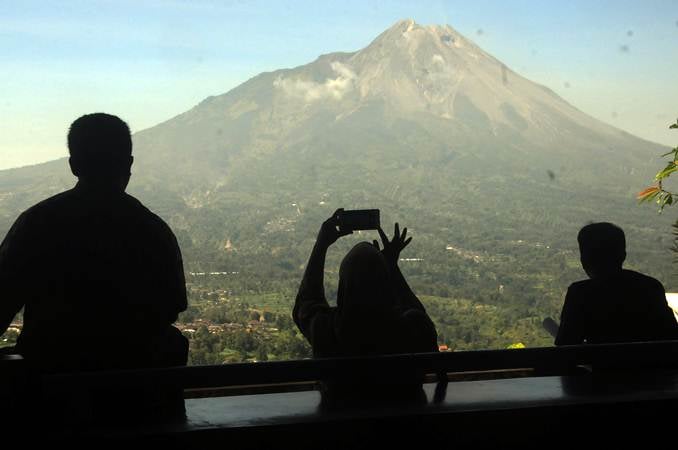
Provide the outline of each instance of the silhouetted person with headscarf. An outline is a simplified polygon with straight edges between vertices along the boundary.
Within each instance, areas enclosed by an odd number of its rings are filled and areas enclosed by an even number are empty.
[[[398,267],[399,254],[412,239],[406,239],[407,228],[401,234],[396,223],[394,237],[390,242],[383,231],[379,230],[383,246],[380,252],[377,240],[372,243],[362,242],[353,247],[344,258],[340,266],[336,308],[329,306],[324,293],[324,268],[327,249],[340,237],[352,233],[338,228],[338,211],[323,223],[310,257],[296,300],[293,315],[296,324],[311,344],[314,357],[343,357],[425,352],[437,352],[437,336],[435,328],[421,303],[410,289]],[[378,380],[368,379],[362,374],[357,374],[353,380],[332,380],[325,383],[325,394],[331,396],[333,401],[351,397],[360,399],[410,396],[415,397],[421,393],[421,381],[416,375],[407,373],[387,373]]]
[[[130,131],[126,123],[112,115],[97,113],[79,117],[71,126],[68,134],[69,164],[78,181],[74,188],[42,201],[21,214],[9,231],[0,248],[0,334],[5,331],[16,314],[24,307],[23,327],[15,348],[32,366],[45,371],[68,371],[133,368],[183,365],[187,361],[188,342],[172,324],[187,306],[182,260],[175,236],[165,222],[125,192],[133,161]]]
[[[673,313],[666,301],[664,288],[658,280],[631,270],[624,270],[622,266],[626,256],[624,232],[618,227],[609,223],[595,223],[583,227],[578,234],[581,264],[590,279],[574,283],[568,288],[561,316],[561,321],[555,342],[556,346],[589,343],[593,344],[678,339],[678,327]]]

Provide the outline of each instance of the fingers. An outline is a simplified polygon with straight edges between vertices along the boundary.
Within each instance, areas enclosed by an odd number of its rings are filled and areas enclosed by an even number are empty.
[[[343,208],[339,208],[327,219],[325,220],[324,225],[329,226],[335,229],[337,228],[339,219],[338,218],[339,213],[343,211]]]
[[[341,230],[341,228],[338,232],[338,236],[340,237],[348,235],[353,234],[353,231],[351,230]]]
[[[389,242],[388,238],[380,226],[377,230],[379,234],[383,244],[385,248]]]
[[[407,238],[408,231],[407,227],[403,228],[401,235],[399,223],[396,222],[394,225],[394,236],[390,241],[381,227],[376,230],[378,231],[383,244],[385,248],[389,244],[400,245],[403,249],[413,238]]]
[[[344,208],[338,208],[332,215],[332,217],[337,217],[340,213],[344,211]]]

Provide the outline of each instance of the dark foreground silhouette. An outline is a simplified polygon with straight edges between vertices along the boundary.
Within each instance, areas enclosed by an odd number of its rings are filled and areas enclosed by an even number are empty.
[[[339,230],[336,212],[322,226],[308,263],[296,300],[293,315],[296,324],[311,344],[314,357],[360,356],[437,351],[437,333],[422,304],[410,289],[397,264],[400,252],[412,239],[406,239],[407,228],[401,234],[396,223],[394,238],[390,241],[380,229],[383,247],[381,251],[376,240],[373,244],[365,242],[357,244],[345,257],[341,263],[336,307],[329,306],[324,294],[324,268],[327,249],[341,236],[351,234],[351,230]],[[356,373],[355,379],[324,380],[323,400],[328,406],[340,402],[399,399],[420,400],[422,395],[421,381],[416,374],[404,373],[396,374],[388,373],[372,380],[368,374]]]
[[[187,305],[181,254],[174,235],[166,223],[125,192],[133,160],[130,132],[126,124],[115,116],[98,113],[81,117],[72,124],[68,137],[71,170],[79,180],[74,188],[42,201],[21,214],[9,231],[0,248],[0,334],[4,332],[20,308],[24,308],[23,327],[15,349],[36,369],[51,372],[134,368],[184,365],[187,360],[188,342],[172,324]]]
[[[573,283],[568,289],[561,315],[561,320],[555,341],[555,345],[564,345],[627,342],[678,339],[678,327],[673,313],[666,301],[664,288],[658,280],[634,271],[622,269],[626,255],[624,234],[621,229],[611,223],[595,223],[583,227],[578,234],[578,240],[582,266],[590,279]]]

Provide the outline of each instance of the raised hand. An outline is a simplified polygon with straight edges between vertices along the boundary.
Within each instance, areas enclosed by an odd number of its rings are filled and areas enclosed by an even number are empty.
[[[400,233],[399,224],[395,222],[394,231],[394,235],[391,241],[389,241],[387,236],[381,228],[377,229],[380,235],[383,247],[381,250],[388,264],[398,265],[397,264],[401,251],[411,242],[412,238],[406,238],[407,232],[407,228],[403,229],[402,234]],[[379,243],[374,239],[373,245],[379,249]]]
[[[338,216],[341,211],[343,211],[343,207],[335,211],[332,216],[325,221],[322,225],[317,238],[317,244],[323,247],[327,248],[343,236],[354,233],[350,230],[340,230],[338,226],[339,222]]]

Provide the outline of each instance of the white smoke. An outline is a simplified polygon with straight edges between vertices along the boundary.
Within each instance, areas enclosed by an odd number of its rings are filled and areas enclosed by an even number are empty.
[[[340,100],[349,92],[354,89],[354,81],[357,76],[351,68],[339,62],[332,62],[331,67],[337,78],[328,78],[324,82],[320,83],[312,81],[279,77],[274,82],[274,86],[282,91],[287,95],[303,99],[307,102],[313,102],[319,100],[329,99]]]

